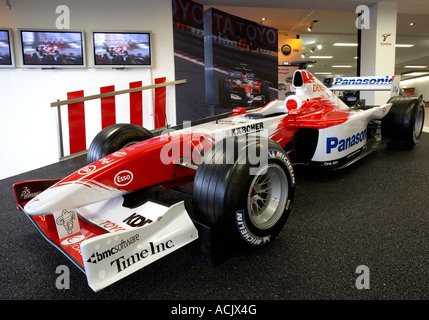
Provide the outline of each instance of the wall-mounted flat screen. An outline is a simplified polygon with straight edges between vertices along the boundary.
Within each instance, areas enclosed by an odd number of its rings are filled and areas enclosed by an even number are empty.
[[[94,61],[94,67],[151,67],[153,62],[152,51],[151,32],[134,31],[128,32],[108,32],[94,31],[92,34]]]
[[[14,59],[12,40],[12,33],[10,29],[0,29],[0,66],[1,68],[10,67],[14,67]]]
[[[23,67],[50,67],[73,68],[78,68],[85,67],[84,33],[82,31],[40,30],[28,30],[20,29],[21,50],[22,64]]]

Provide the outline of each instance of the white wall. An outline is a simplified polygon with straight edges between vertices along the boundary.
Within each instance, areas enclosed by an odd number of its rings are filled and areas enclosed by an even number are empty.
[[[174,59],[171,0],[72,0],[41,0],[35,1],[23,0],[21,1],[11,1],[12,10],[8,11],[0,4],[0,27],[13,28],[15,45],[16,69],[0,69],[0,179],[8,177],[56,162],[59,158],[56,112],[55,108],[50,108],[50,103],[68,91],[98,88],[105,85],[123,84],[141,80],[142,70],[130,70],[94,69],[89,58],[88,68],[76,70],[46,70],[21,68],[17,50],[19,42],[18,28],[38,28],[55,29],[55,23],[58,16],[55,11],[58,5],[67,5],[70,9],[70,29],[84,30],[86,34],[87,53],[90,49],[90,30],[152,30],[154,64],[152,71],[152,79],[165,76],[169,82],[174,80]],[[175,90],[170,86],[167,90],[167,112],[170,123],[174,124],[175,114]]]
[[[423,95],[424,100],[429,102],[429,76],[424,76],[426,77],[414,78],[416,79],[405,80],[401,81],[400,86],[402,89],[411,88],[415,88],[415,95],[419,96]]]
[[[400,86],[403,89],[411,88],[415,88],[415,95],[418,96],[423,95],[423,99],[426,101],[426,105],[427,106],[427,102],[429,102],[429,76],[423,76],[425,77],[421,77],[413,79],[405,80],[401,81]],[[426,106],[426,115],[425,116],[426,120],[424,126],[423,131],[428,132],[429,132],[429,114],[428,109]]]

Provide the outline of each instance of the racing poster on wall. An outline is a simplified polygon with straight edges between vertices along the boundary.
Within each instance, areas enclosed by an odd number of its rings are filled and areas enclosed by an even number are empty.
[[[173,20],[174,53],[175,57],[175,80],[187,79],[187,84],[176,86],[176,121],[178,125],[186,121],[190,121],[200,119],[208,115],[205,105],[205,82],[204,59],[204,31],[203,6],[190,0],[172,0]]]
[[[232,15],[213,8],[210,8],[204,11],[204,39],[206,105],[210,107],[214,114],[226,112],[235,107],[254,107],[261,106],[277,98],[278,66],[278,29],[267,26]]]

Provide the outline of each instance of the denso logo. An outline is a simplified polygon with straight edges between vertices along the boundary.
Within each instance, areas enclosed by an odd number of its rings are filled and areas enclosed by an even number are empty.
[[[327,137],[326,153],[329,154],[332,152],[332,149],[336,149],[338,148],[337,152],[341,152],[360,143],[365,141],[366,139],[367,131],[366,129],[361,132],[355,134],[350,137],[343,139],[339,140],[338,138],[334,137]]]
[[[125,186],[131,183],[133,179],[133,173],[127,170],[125,170],[116,174],[116,175],[114,178],[114,183],[119,186]]]
[[[318,92],[325,91],[325,90],[324,86],[323,86],[319,84],[313,84],[313,92]]]

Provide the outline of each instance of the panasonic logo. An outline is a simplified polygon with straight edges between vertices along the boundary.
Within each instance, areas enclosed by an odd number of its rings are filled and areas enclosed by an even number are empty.
[[[329,154],[331,153],[333,149],[339,149],[336,151],[340,152],[344,151],[366,140],[367,133],[367,129],[363,130],[363,131],[344,139],[339,140],[337,137],[328,137],[327,140],[326,149],[326,153]]]
[[[334,79],[334,86],[337,85],[382,85],[391,84],[393,79],[393,78],[389,76],[384,76],[386,77],[374,77],[364,78],[366,77],[358,78],[344,78],[338,77]]]

